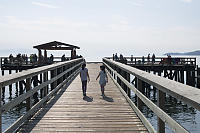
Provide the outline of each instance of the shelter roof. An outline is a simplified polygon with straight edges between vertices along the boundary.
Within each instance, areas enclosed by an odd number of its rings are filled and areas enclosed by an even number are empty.
[[[60,42],[56,41],[52,41],[52,42],[47,43],[34,46],[32,47],[37,49],[52,50],[67,50],[80,49],[80,47],[73,45]]]

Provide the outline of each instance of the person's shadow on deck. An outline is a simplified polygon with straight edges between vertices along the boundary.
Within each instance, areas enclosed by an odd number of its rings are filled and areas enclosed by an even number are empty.
[[[108,102],[114,102],[113,98],[109,97],[105,95],[103,96],[103,100],[104,100]]]
[[[84,100],[88,102],[92,102],[93,100],[93,98],[92,97],[84,96],[83,99]]]

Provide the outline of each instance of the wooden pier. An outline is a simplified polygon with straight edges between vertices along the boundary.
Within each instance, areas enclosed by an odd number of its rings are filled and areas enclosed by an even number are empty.
[[[137,133],[141,132],[143,133],[147,132],[147,130],[140,120],[137,115],[132,109],[122,94],[121,94],[119,89],[109,77],[109,82],[106,87],[106,97],[102,98],[99,83],[95,80],[98,73],[100,64],[88,64],[87,67],[88,67],[91,80],[88,84],[87,95],[83,100],[80,77],[78,75],[75,79],[67,89],[63,87],[62,93],[58,95],[50,102],[46,105],[33,117],[25,124],[21,128],[18,132],[25,132],[23,133],[32,132],[38,133],[55,132],[132,132]]]
[[[91,80],[88,85],[87,96],[83,100],[80,78],[76,76],[78,75],[82,64],[84,61],[83,57],[64,62],[60,62],[54,64],[36,68],[21,72],[0,77],[0,88],[11,85],[24,80],[26,85],[25,92],[6,104],[0,106],[0,116],[10,110],[24,101],[26,102],[26,112],[6,130],[4,132],[8,133],[13,132],[146,132],[155,133],[156,131],[147,119],[142,113],[141,110],[144,105],[148,106],[158,117],[157,128],[158,133],[165,133],[165,124],[167,124],[172,131],[179,133],[188,133],[188,131],[165,113],[165,106],[164,106],[166,94],[171,96],[185,103],[198,110],[200,110],[200,90],[196,88],[165,78],[138,69],[122,63],[111,60],[107,58],[103,58],[103,63],[106,67],[109,78],[109,83],[107,84],[105,93],[106,97],[102,98],[99,85],[95,79],[99,71],[100,64],[96,63],[87,64]],[[158,101],[157,105],[147,98],[144,93],[146,88],[144,84],[152,85],[158,91],[157,95]],[[32,77],[36,76],[41,74],[42,84],[32,87],[31,82]],[[38,102],[34,104],[32,97],[37,92],[39,92],[40,98]],[[135,105],[131,99],[131,93],[134,93],[137,97],[137,102]],[[135,84],[131,84],[130,77],[132,76],[136,78]],[[0,96],[2,96],[1,88]],[[1,118],[0,123],[2,125]]]
[[[156,57],[153,62],[152,58],[148,59],[147,57],[124,57],[124,59],[120,59],[116,60],[116,61],[136,68],[147,72],[151,73],[151,72],[157,75],[160,75],[166,78],[180,82],[191,86],[200,88],[197,81],[200,80],[200,79],[198,76],[197,78],[198,72],[198,67],[196,63],[196,58],[184,57],[169,57],[171,58],[163,57]],[[114,58],[108,57],[106,58],[111,59],[113,59]]]

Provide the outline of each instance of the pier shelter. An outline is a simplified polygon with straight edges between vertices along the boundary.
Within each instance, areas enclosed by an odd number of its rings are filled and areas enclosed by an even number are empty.
[[[52,41],[52,42],[47,43],[34,46],[32,47],[38,49],[38,57],[39,57],[38,61],[39,63],[42,62],[44,56],[44,61],[47,60],[47,50],[70,50],[71,52],[71,59],[77,58],[76,57],[76,49],[80,49],[80,47],[73,45],[60,42],[56,41]],[[44,55],[42,55],[42,50],[44,50]]]

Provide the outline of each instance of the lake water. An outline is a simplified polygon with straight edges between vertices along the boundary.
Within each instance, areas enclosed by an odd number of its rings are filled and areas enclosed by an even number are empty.
[[[179,123],[190,132],[193,133],[199,133],[200,131],[200,112],[195,109],[191,107],[186,105],[183,103],[179,101],[171,100],[169,96],[167,96],[165,105],[166,109],[166,113]],[[25,102],[24,102],[20,104],[20,105],[13,109],[2,115],[2,129],[4,130],[6,129],[20,117],[24,114],[25,114]],[[151,110],[146,107],[143,107],[142,111],[143,113],[154,127],[156,130],[157,128],[157,117]],[[5,100],[4,98],[3,103],[6,103],[18,96],[18,94],[16,94],[16,89],[14,84],[13,86],[12,93],[12,97],[9,96],[9,89],[10,88],[6,87]],[[150,94],[150,98],[155,104],[157,101],[155,96],[154,98],[153,92],[152,90]],[[166,133],[172,133],[172,132],[168,126],[166,124]],[[200,65],[200,57],[196,57],[197,59],[197,64]],[[132,95],[132,99],[134,102],[134,95]],[[4,74],[8,74],[7,72]]]

